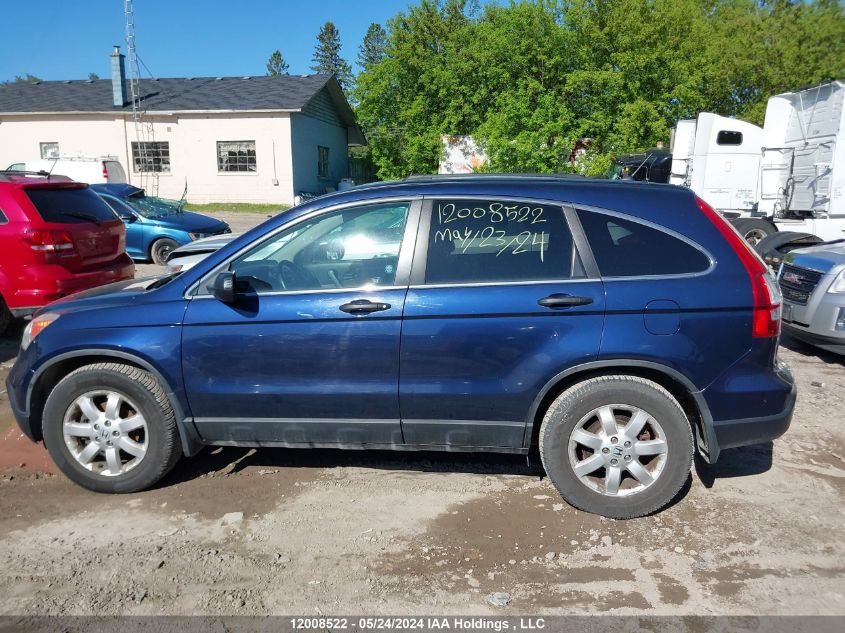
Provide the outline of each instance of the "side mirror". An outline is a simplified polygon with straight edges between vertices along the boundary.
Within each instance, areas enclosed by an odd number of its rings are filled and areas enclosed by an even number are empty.
[[[120,215],[120,218],[123,222],[128,223],[134,223],[137,219],[136,215],[130,214],[126,214],[124,215]]]
[[[228,271],[218,273],[213,285],[212,293],[215,298],[224,303],[234,303],[236,298],[235,281],[235,274]]]

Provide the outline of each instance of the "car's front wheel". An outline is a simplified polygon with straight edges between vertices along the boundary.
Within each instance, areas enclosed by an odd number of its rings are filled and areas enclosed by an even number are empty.
[[[172,468],[181,455],[175,416],[166,394],[153,375],[134,366],[115,363],[98,363],[79,368],[60,381],[49,395],[43,412],[43,433],[45,444],[52,458],[62,472],[79,485],[98,492],[128,493],[145,489],[154,484]]]
[[[667,390],[653,382],[636,376],[610,375],[586,380],[567,389],[549,407],[540,430],[539,445],[543,465],[552,482],[565,500],[574,507],[612,518],[632,518],[652,513],[664,507],[675,497],[689,477],[694,446],[690,423],[676,399]]]
[[[160,238],[153,243],[151,247],[151,258],[155,264],[162,265],[166,263],[167,259],[172,251],[179,247],[179,245],[175,240],[168,238]]]

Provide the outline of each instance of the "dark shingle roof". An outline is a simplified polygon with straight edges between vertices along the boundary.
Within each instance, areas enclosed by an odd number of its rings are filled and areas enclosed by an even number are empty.
[[[300,110],[323,88],[327,86],[343,120],[350,124],[351,111],[335,79],[325,75],[282,76],[178,78],[142,79],[139,84],[143,107],[147,111],[193,111],[216,110],[250,111],[261,110]],[[89,112],[132,111],[131,103],[121,108],[112,105],[112,83],[110,79],[101,80],[45,81],[34,83],[12,83],[0,86],[0,113],[59,112]]]

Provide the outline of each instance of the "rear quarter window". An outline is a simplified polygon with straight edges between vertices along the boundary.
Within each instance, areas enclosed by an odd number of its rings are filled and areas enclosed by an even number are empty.
[[[42,219],[46,222],[68,224],[91,222],[104,222],[118,219],[114,211],[95,193],[87,188],[58,188],[54,189],[30,188],[25,192]]]
[[[711,264],[709,257],[693,245],[673,235],[653,227],[628,219],[592,211],[578,210],[578,214],[602,277],[621,277],[690,274],[702,272],[708,269]]]

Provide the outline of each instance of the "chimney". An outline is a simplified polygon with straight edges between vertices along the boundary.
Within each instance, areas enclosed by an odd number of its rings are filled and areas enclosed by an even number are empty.
[[[120,53],[120,47],[116,44],[110,57],[111,74],[113,98],[113,106],[122,108],[127,104],[127,95],[125,65],[125,56]]]

